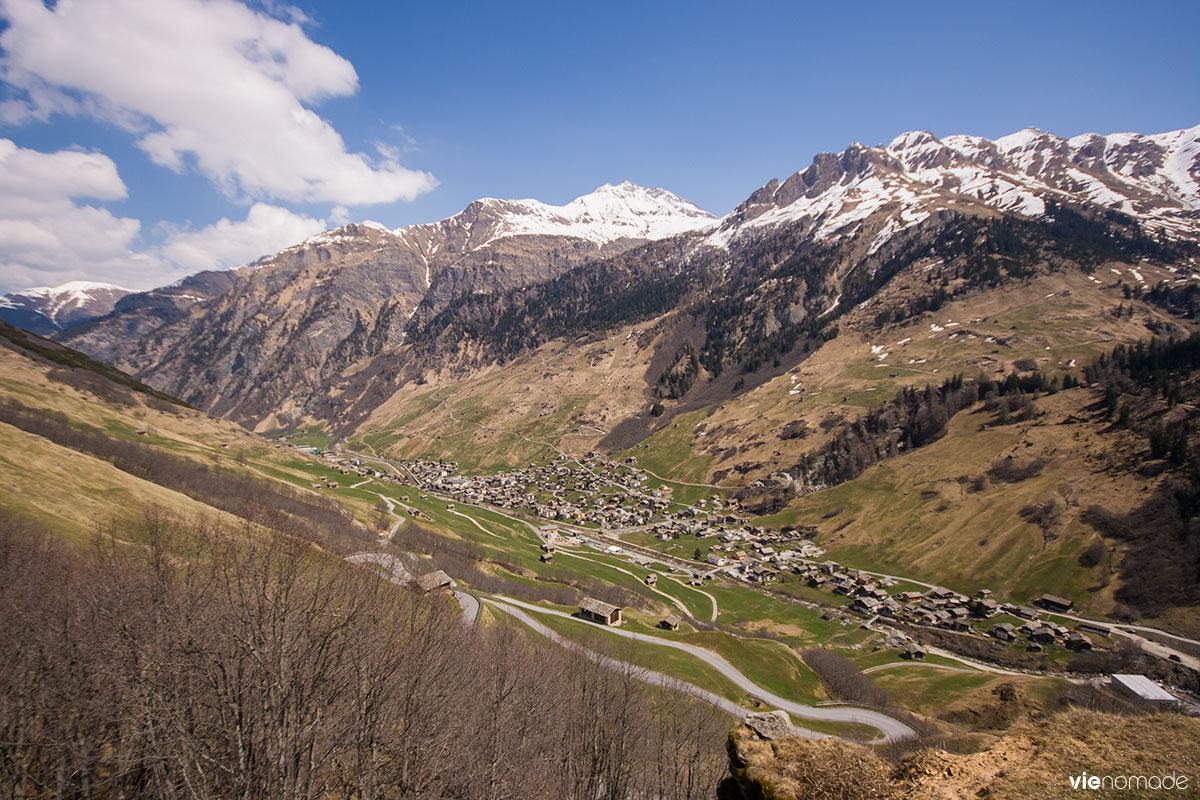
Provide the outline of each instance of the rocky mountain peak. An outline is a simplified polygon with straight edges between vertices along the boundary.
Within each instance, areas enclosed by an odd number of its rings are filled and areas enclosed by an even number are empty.
[[[1031,127],[992,141],[978,136],[954,135],[940,139],[928,130],[902,133],[885,146],[869,147],[856,143],[837,154],[823,153],[814,157],[811,165],[782,182],[772,180],[735,209],[705,241],[720,248],[747,232],[767,226],[804,223],[817,240],[870,223],[879,227],[879,237],[870,245],[876,249],[902,230],[948,208],[968,209],[975,205],[1033,217],[1044,213],[1047,200],[1099,206],[1133,216],[1149,233],[1200,239],[1200,222],[1194,215],[1200,207],[1200,128],[1196,127],[1162,134],[1086,134],[1069,139]]]

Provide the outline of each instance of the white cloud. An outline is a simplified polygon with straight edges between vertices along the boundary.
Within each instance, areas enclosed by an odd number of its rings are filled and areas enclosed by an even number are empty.
[[[145,285],[165,276],[169,269],[155,256],[136,253],[132,249],[141,226],[137,219],[117,217],[105,209],[78,202],[82,200],[117,200],[126,196],[126,188],[113,161],[103,154],[65,150],[48,154],[20,147],[7,139],[0,139],[0,290],[5,291],[39,285],[56,285],[69,280],[86,279]]]
[[[68,150],[46,153],[20,147],[8,139],[0,139],[0,293],[37,286],[55,286],[71,280],[104,281],[139,290],[166,284],[187,273],[238,266],[297,243],[325,229],[327,223],[268,203],[254,203],[241,222],[223,218],[198,230],[172,230],[159,248],[141,246],[139,220],[115,216],[109,210],[86,203],[123,199],[127,191],[113,161],[104,154]]]
[[[333,226],[340,226],[345,224],[351,220],[349,209],[344,206],[338,205],[331,209],[328,219],[329,224]]]
[[[229,0],[75,0],[47,8],[41,0],[0,0],[0,13],[10,26],[0,36],[0,72],[7,83],[25,92],[23,97],[0,104],[0,118],[11,122],[47,118],[55,113],[86,114],[111,121],[137,132],[139,145],[154,162],[176,171],[199,170],[231,197],[358,205],[408,200],[437,185],[432,176],[400,166],[396,153],[383,148],[377,157],[350,152],[333,126],[306,106],[328,98],[351,95],[358,89],[354,66],[330,49],[310,41],[291,11],[286,22]]]
[[[248,263],[264,255],[272,254],[324,230],[326,225],[325,221],[293,213],[287,209],[263,203],[256,203],[250,208],[244,221],[234,221],[224,218],[197,231],[185,231],[172,234],[159,251],[164,257],[190,272],[216,268],[228,268]]]

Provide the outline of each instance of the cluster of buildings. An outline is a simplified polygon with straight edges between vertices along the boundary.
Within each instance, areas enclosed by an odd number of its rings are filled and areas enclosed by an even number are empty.
[[[763,530],[752,526],[746,526],[720,532],[717,537],[721,543],[711,547],[706,559],[707,564],[719,568],[725,567],[725,574],[748,583],[767,584],[777,581],[782,573],[802,571],[807,568],[808,560],[824,556],[825,550],[807,539],[781,536],[776,532],[764,535]]]
[[[649,478],[644,471],[637,469],[634,458],[618,464],[591,453],[578,462],[564,455],[544,464],[489,475],[469,476],[457,475],[457,463],[418,460],[405,463],[406,468],[422,489],[461,499],[463,502],[531,512],[540,518],[578,524],[593,524],[605,528],[642,527],[656,520],[679,523],[718,514],[725,509],[725,501],[718,497],[703,499],[691,506],[672,508],[670,489],[648,489],[643,486]]]
[[[489,475],[459,476],[457,462],[416,460],[403,465],[422,489],[476,504],[528,511],[544,519],[579,524],[594,524],[606,529],[645,528],[663,541],[685,537],[716,538],[706,557],[709,577],[718,572],[747,583],[763,585],[775,582],[784,574],[796,575],[810,586],[854,599],[848,610],[869,617],[878,617],[961,632],[982,632],[979,621],[1003,614],[1024,622],[1000,621],[987,630],[987,635],[1007,644],[1024,640],[1027,651],[1036,652],[1054,644],[1081,651],[1093,647],[1088,634],[1107,637],[1111,632],[1104,626],[1081,622],[1072,630],[1043,618],[1038,607],[997,603],[986,588],[971,597],[938,586],[927,591],[888,592],[897,582],[845,567],[831,560],[819,561],[825,550],[793,529],[771,530],[747,524],[729,512],[726,499],[715,496],[673,509],[669,489],[646,489],[647,475],[632,458],[618,464],[591,452],[578,461],[562,455],[544,464]],[[366,465],[359,460],[326,453],[325,457],[344,474],[393,481],[401,479]],[[580,614],[611,625],[621,623],[620,609],[590,600]],[[1034,602],[1044,610],[1061,613],[1072,610],[1072,601],[1046,594]],[[904,643],[913,658],[924,657],[918,645],[910,640]],[[543,560],[551,560],[554,550],[546,546]],[[327,480],[325,485],[332,489],[338,484]],[[699,583],[699,571],[692,582]]]
[[[1089,635],[1107,637],[1111,634],[1106,625],[1078,622],[1073,630],[1042,618],[1043,611],[1065,613],[1074,609],[1070,600],[1047,594],[1041,596],[1032,606],[1001,603],[992,598],[992,591],[983,588],[973,598],[939,586],[921,591],[889,592],[897,581],[844,567],[833,560],[818,562],[813,560],[824,553],[823,549],[807,540],[796,540],[791,548],[779,550],[762,540],[754,539],[754,530],[722,533],[725,539],[740,536],[751,538],[749,546],[730,553],[728,544],[713,547],[705,560],[724,574],[751,583],[764,584],[774,582],[784,573],[795,575],[809,586],[853,599],[848,609],[863,616],[888,618],[916,625],[977,634],[987,627],[979,622],[1000,615],[1021,619],[1023,623],[997,622],[986,634],[1005,643],[1025,640],[1027,652],[1039,652],[1046,646],[1057,645],[1077,650],[1090,649],[1094,646]]]

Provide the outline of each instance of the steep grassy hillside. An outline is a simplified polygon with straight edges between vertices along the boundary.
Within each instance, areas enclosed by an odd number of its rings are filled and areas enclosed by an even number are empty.
[[[1100,536],[1085,519],[1087,509],[1098,502],[1125,514],[1144,502],[1153,481],[1126,469],[1118,455],[1138,449],[1138,439],[1124,431],[1112,431],[1088,409],[1096,400],[1088,389],[1072,389],[1039,399],[1035,419],[1002,425],[981,405],[952,419],[946,435],[935,443],[877,464],[858,478],[832,488],[803,496],[784,512],[760,520],[768,524],[809,524],[817,527],[817,539],[833,556],[850,564],[941,583],[967,593],[985,587],[1024,603],[1051,589],[1098,613],[1111,613],[1121,544],[1109,540],[1087,568],[1079,561]]]
[[[26,518],[81,542],[113,520],[131,520],[153,505],[185,519],[210,518],[214,524],[289,532],[322,541],[327,533],[346,542],[370,536],[335,505],[292,480],[290,487],[278,478],[313,470],[317,463],[290,449],[281,449],[235,425],[187,407],[69,349],[32,335],[0,329],[0,478],[9,489],[0,496],[0,512]],[[366,519],[371,504],[363,502],[357,513]]]

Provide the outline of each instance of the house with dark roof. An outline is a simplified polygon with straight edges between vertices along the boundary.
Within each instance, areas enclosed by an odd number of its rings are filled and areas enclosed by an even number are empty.
[[[620,625],[623,621],[620,607],[592,598],[584,598],[579,605],[579,615],[585,619],[609,626]]]
[[[1044,594],[1034,603],[1050,611],[1057,612],[1067,612],[1073,609],[1073,601],[1060,597],[1049,594]]]

